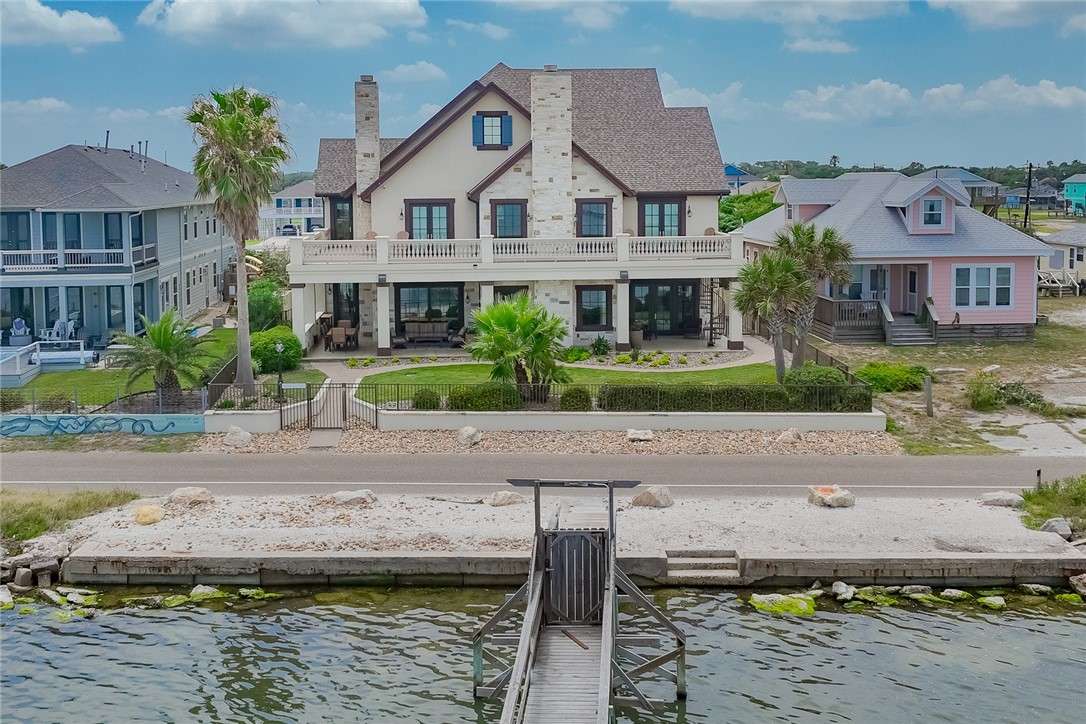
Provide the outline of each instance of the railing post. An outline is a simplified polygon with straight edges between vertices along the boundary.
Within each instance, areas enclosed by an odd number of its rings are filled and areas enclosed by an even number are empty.
[[[208,388],[206,385],[201,388],[201,412],[206,412],[208,409]]]
[[[299,236],[291,238],[289,243],[290,257],[290,261],[291,265],[302,265],[304,262],[304,245],[305,239]]]
[[[388,264],[389,260],[389,254],[390,240],[388,236],[376,236],[376,262],[379,264]]]
[[[744,234],[738,231],[734,231],[729,234],[730,240],[729,258],[736,261],[743,259],[744,239]]]
[[[494,237],[493,235],[480,235],[480,261],[484,264],[492,264],[494,261],[493,247]]]
[[[624,233],[616,234],[615,240],[616,250],[616,258],[618,262],[628,262],[630,259],[630,235]]]

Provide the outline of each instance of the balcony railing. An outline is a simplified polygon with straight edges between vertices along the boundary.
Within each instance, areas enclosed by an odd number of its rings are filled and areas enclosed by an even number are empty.
[[[22,271],[31,272],[56,270],[59,265],[59,252],[55,250],[15,250],[11,251],[0,251],[0,267],[5,271]]]
[[[819,296],[816,302],[815,321],[834,327],[863,328],[877,328],[882,326],[883,316],[880,301],[876,300],[837,300]]]
[[[335,241],[308,235],[292,241],[292,262],[306,264],[343,264],[356,263],[401,264],[456,262],[479,264],[495,264],[536,262],[645,261],[733,259],[733,246],[741,246],[741,239],[725,235],[686,237],[632,237],[624,234],[613,237],[590,237],[555,239],[498,239],[488,236],[477,239],[395,239],[380,236],[373,239]]]
[[[146,264],[151,262],[157,260],[157,244],[152,243],[132,248],[132,258],[133,264]]]
[[[124,250],[77,249],[79,250],[65,250],[64,255],[66,268],[85,268],[105,266],[124,266]]]

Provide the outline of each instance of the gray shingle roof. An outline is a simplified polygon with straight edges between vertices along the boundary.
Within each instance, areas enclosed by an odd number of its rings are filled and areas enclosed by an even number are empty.
[[[160,208],[195,203],[196,179],[189,173],[146,157],[146,168],[141,168],[141,156],[121,149],[103,150],[76,145],[68,145],[0,171],[0,198],[4,207],[21,207],[82,210]]]
[[[1069,177],[1062,182],[1063,184],[1072,183],[1086,183],[1086,173],[1078,173],[1080,174],[1075,174]]]
[[[1075,246],[1086,246],[1086,224],[1080,223],[1068,229],[1048,236],[1043,239],[1047,243]]]
[[[961,168],[939,168],[925,171],[918,174],[912,178],[932,178],[936,177],[944,179],[951,178],[955,178],[962,182],[964,186],[996,186],[995,182],[993,182],[969,171]]]
[[[355,185],[355,138],[322,138],[319,143],[318,162],[314,182],[316,196],[341,195]],[[394,150],[404,139],[400,138],[380,138],[380,150],[382,159]]]
[[[940,186],[957,198],[961,204],[966,205],[970,204],[970,196],[959,179],[951,178],[929,178],[907,177],[898,180],[887,192],[883,197],[884,205],[892,207],[905,207],[919,195],[936,186]]]
[[[799,179],[789,176],[783,176],[780,180],[780,190],[791,204],[810,205],[824,205],[837,203],[851,187],[851,182],[834,179]]]
[[[277,193],[273,194],[273,198],[301,198],[314,196],[315,183],[313,179],[307,179],[285,188]]]
[[[842,184],[840,200],[812,220],[817,229],[833,227],[853,245],[855,256],[859,259],[891,258],[905,256],[936,257],[975,255],[1045,255],[1048,250],[1042,242],[965,205],[955,206],[955,234],[910,235],[898,209],[886,205],[886,196],[894,198],[901,195],[897,185],[911,180],[898,173],[849,173],[831,181]],[[771,242],[774,234],[786,224],[783,206],[745,225],[742,230],[746,237],[756,241]],[[822,180],[791,179],[787,186],[782,178],[783,193],[789,202],[796,203],[789,191],[789,187],[802,198],[802,187],[807,184],[815,185],[822,199],[829,196],[825,183],[811,184]]]

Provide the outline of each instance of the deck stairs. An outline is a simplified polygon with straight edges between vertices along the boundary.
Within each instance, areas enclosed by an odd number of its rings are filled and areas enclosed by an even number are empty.
[[[1066,269],[1059,272],[1038,270],[1038,289],[1046,292],[1049,296],[1060,297],[1067,295],[1079,296],[1080,291],[1079,283]]]
[[[893,321],[890,326],[890,337],[889,344],[893,346],[934,346],[936,343],[927,325],[917,324],[914,317],[905,317]]]
[[[679,585],[734,585],[739,581],[738,558],[735,550],[715,549],[670,549],[666,551],[667,561],[667,579],[670,584]]]

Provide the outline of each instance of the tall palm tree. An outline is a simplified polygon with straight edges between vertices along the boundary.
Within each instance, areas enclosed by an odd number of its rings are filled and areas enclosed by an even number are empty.
[[[115,337],[117,342],[128,347],[121,350],[118,357],[122,365],[129,373],[126,386],[129,390],[143,375],[151,375],[157,392],[161,393],[163,402],[174,405],[181,401],[182,381],[192,384],[196,382],[203,373],[207,355],[199,346],[213,339],[209,336],[198,338],[192,335],[192,330],[174,309],[167,309],[156,322],[151,322],[140,314],[146,333],[140,335],[121,334]]]
[[[525,291],[508,299],[496,302],[473,314],[478,340],[466,346],[473,359],[492,362],[491,378],[498,381],[516,383],[525,394],[528,385],[545,386],[552,382],[563,382],[569,379],[568,372],[557,363],[563,351],[562,340],[568,335],[565,320],[551,314],[541,305],[534,302]]]
[[[258,238],[258,213],[260,207],[271,199],[271,184],[281,176],[281,165],[290,159],[289,144],[279,126],[274,99],[240,86],[226,92],[211,91],[209,95],[195,97],[186,117],[198,146],[194,161],[194,173],[198,180],[197,193],[201,198],[214,198],[215,213],[235,242],[238,328],[237,332],[238,362],[235,380],[250,395],[255,388],[251,357],[245,240]]]
[[[774,248],[742,266],[738,276],[741,287],[735,294],[735,304],[743,313],[756,315],[766,320],[774,348],[776,375],[779,383],[783,383],[785,372],[783,340],[784,327],[788,320],[789,310],[807,297],[813,286],[800,262]]]
[[[793,368],[801,367],[805,361],[806,341],[812,328],[817,302],[817,288],[827,280],[831,285],[843,286],[851,282],[851,265],[853,261],[852,247],[833,226],[817,231],[813,223],[796,222],[775,235],[776,248],[801,263],[811,284],[807,296],[796,305],[794,314],[795,332],[797,344],[792,363]]]

